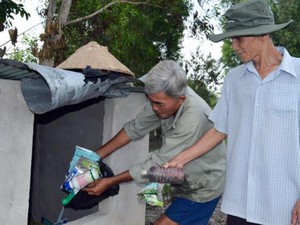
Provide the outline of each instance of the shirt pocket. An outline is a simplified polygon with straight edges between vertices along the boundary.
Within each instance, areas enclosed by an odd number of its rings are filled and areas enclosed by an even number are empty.
[[[283,116],[290,113],[297,112],[298,107],[298,103],[299,91],[292,85],[283,85],[285,84],[281,85],[281,86],[277,85],[270,90],[266,95],[267,108],[269,112],[278,116]]]

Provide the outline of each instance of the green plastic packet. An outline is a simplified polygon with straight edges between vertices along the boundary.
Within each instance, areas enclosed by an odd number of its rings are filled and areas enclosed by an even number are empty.
[[[162,189],[163,191],[164,184],[156,183],[149,183],[148,185],[138,192],[138,195],[139,199],[145,201],[147,205],[148,204],[152,206],[156,206],[163,207],[164,203],[163,202]]]

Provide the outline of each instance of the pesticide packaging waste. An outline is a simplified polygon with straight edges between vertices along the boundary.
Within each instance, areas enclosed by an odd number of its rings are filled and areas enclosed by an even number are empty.
[[[154,183],[150,183],[138,192],[138,198],[141,200],[143,200],[148,204],[152,206],[157,206],[162,207],[164,206],[163,193],[163,188],[169,184]]]
[[[62,201],[63,206],[66,206],[73,198],[78,192],[80,190],[74,189],[71,191],[70,192],[67,196],[68,197],[63,198]]]
[[[84,173],[74,177],[68,182],[65,184],[67,189],[69,190],[76,189],[78,190],[84,187],[90,183],[91,183],[97,179],[99,178],[99,174],[97,170],[94,168],[90,169],[92,170],[87,171]]]
[[[62,185],[61,184],[61,189],[66,192],[69,193],[66,197],[62,199],[63,206],[66,206],[80,190],[88,184],[94,181],[100,177],[102,177],[102,174],[100,170],[99,165],[97,161],[101,158],[94,152],[90,150],[77,146],[69,168],[68,172]]]
[[[96,168],[92,168],[92,169],[87,171],[84,173],[74,177],[70,180],[64,183],[64,189],[66,189],[70,191],[68,195],[68,196],[63,199],[62,198],[62,203],[64,206],[68,204],[79,191],[79,190],[87,185],[92,182],[99,178],[99,174]]]
[[[185,176],[183,170],[179,168],[172,168],[156,167],[152,167],[147,171],[148,170],[143,170],[142,173],[142,178],[147,179],[151,182],[163,183],[176,184],[182,184],[184,181]]]

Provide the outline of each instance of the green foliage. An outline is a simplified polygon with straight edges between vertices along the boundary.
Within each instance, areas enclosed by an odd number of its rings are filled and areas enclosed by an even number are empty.
[[[192,56],[192,60],[185,61],[185,65],[186,71],[188,75],[188,83],[191,88],[200,96],[212,107],[216,104],[223,76],[223,66],[220,60],[214,59],[210,54],[204,57],[203,53],[201,51],[201,43]],[[214,21],[221,16],[222,8],[222,4],[211,4],[210,7],[201,8],[201,11],[194,11],[193,16],[192,22],[187,25],[190,31],[190,37],[197,39],[200,44],[206,37],[207,39],[208,34],[213,32],[214,28]],[[204,0],[198,0],[199,5],[202,6],[211,2]]]
[[[288,50],[291,55],[298,57],[300,57],[300,16],[299,12],[300,8],[300,0],[292,0],[278,1],[274,0],[270,3],[272,6],[272,10],[273,10],[276,23],[284,23],[292,19],[295,21],[288,27],[282,30],[275,32],[272,34],[275,45],[284,46]]]
[[[228,39],[223,41],[222,50],[222,55],[221,62],[225,65],[224,69],[226,74],[230,68],[233,68],[240,64],[242,64],[241,63],[234,51],[233,51],[231,47],[231,43]]]
[[[12,22],[10,22],[14,19],[14,15],[16,15],[20,14],[22,16],[20,17],[25,17],[27,20],[30,15],[30,14],[25,11],[23,4],[18,4],[14,2],[11,0],[3,0],[1,1],[0,2],[0,31],[3,31],[4,28],[12,25]]]
[[[215,93],[207,89],[206,85],[199,79],[195,78],[189,78],[188,81],[188,86],[190,87],[201,97],[213,108],[216,105],[218,97]]]
[[[38,63],[38,59],[32,55],[32,47],[37,45],[37,38],[31,37],[32,36],[23,35],[21,41],[19,41],[22,47],[21,49],[18,47],[13,48],[11,52],[7,55],[9,59],[16,60],[22,62],[27,62]]]
[[[217,101],[218,96],[217,94],[219,86],[220,88],[222,77],[222,70],[221,63],[212,57],[210,54],[206,57],[201,53],[199,47],[193,56],[191,60],[187,61],[185,66],[188,77],[188,85],[200,96],[212,107],[214,107]]]
[[[220,6],[222,5],[220,4],[213,4],[213,6],[209,0],[198,0],[199,6],[201,7],[199,11],[197,10],[193,12],[193,18],[190,23],[188,27],[191,32],[190,36],[199,40],[203,40],[203,39],[208,37],[208,34],[212,33],[214,29],[214,24],[212,21],[219,17],[220,17],[222,9]],[[205,8],[204,5],[208,5]]]
[[[90,41],[96,41],[103,46],[107,46],[110,52],[135,73],[138,78],[145,73],[161,59],[179,59],[180,44],[183,36],[184,22],[188,15],[190,6],[188,1],[180,0],[171,0],[167,1],[159,0],[153,0],[150,4],[141,4],[137,5],[121,3],[115,4],[110,7],[96,16],[82,22],[66,26],[64,29],[64,37],[67,48],[62,50],[64,58],[56,59],[56,65],[66,58],[78,48],[86,44]],[[100,1],[92,0],[80,1],[73,1],[69,20],[81,17],[88,15],[104,6],[111,1]]]

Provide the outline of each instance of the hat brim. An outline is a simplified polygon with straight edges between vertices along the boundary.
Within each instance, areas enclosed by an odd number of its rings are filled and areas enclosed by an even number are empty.
[[[282,29],[290,25],[293,21],[294,20],[291,20],[287,22],[282,24],[266,25],[264,25],[252,28],[242,29],[237,30],[233,31],[229,31],[219,34],[212,34],[208,35],[208,38],[213,42],[218,42],[223,40],[223,39],[235,37],[246,36],[254,36],[266,34],[274,32]]]

